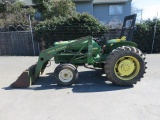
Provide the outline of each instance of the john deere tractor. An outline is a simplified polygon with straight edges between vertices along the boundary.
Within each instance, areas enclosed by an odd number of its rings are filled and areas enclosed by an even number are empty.
[[[35,83],[40,74],[42,74],[51,58],[54,58],[55,63],[59,65],[55,69],[54,74],[56,81],[58,85],[68,86],[75,83],[78,77],[78,73],[77,66],[83,66],[87,67],[87,65],[91,65],[95,68],[102,68],[107,76],[107,80],[111,81],[113,84],[121,86],[129,86],[137,83],[143,76],[145,72],[146,66],[145,57],[143,53],[137,48],[137,44],[131,41],[134,28],[135,20],[136,15],[126,16],[124,23],[125,25],[127,20],[132,18],[132,23],[131,29],[130,36],[123,36],[125,27],[123,27],[120,39],[114,39],[103,42],[103,44],[99,45],[100,43],[96,41],[90,36],[74,40],[55,42],[53,46],[40,52],[38,62],[27,70],[23,72],[20,76],[15,82],[11,84],[11,87],[29,87],[30,85]]]

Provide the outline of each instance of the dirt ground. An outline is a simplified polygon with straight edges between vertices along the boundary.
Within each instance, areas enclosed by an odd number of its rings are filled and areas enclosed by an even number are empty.
[[[13,82],[14,82],[21,73],[23,71],[33,64],[37,62],[38,57],[4,57],[0,56],[0,120],[160,120],[160,58],[160,54],[147,55],[148,68],[144,78],[142,80],[132,87],[120,87],[112,85],[111,83],[106,81],[105,75],[99,70],[98,71],[87,69],[83,67],[78,67],[79,74],[78,83],[70,87],[60,87],[56,85],[54,78],[52,74],[54,70],[57,65],[52,62],[52,65],[45,70],[45,74],[38,79],[36,84],[26,89],[12,89],[8,86]]]

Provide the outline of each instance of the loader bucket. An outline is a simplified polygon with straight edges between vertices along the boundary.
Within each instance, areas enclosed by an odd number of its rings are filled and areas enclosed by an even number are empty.
[[[17,79],[17,80],[10,85],[12,88],[25,88],[29,87],[32,83],[33,80],[34,82],[34,78],[35,66],[37,65],[32,65],[32,66],[28,68],[28,69],[23,72],[22,73]]]

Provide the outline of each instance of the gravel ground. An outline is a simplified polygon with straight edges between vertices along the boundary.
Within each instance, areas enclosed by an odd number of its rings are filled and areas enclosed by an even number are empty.
[[[132,87],[121,87],[115,86],[108,82],[107,82],[105,77],[100,70],[97,71],[84,68],[85,67],[78,67],[79,75],[78,83],[70,87],[60,87],[55,84],[54,78],[52,74],[54,70],[57,65],[52,62],[52,65],[45,70],[45,74],[40,77],[35,85],[33,85],[29,88],[25,89],[12,89],[8,86],[16,80],[19,75],[27,68],[33,64],[37,62],[38,57],[4,57],[0,56],[0,120],[160,120],[160,64],[159,62],[160,58],[160,54],[156,54],[152,55],[147,55],[148,67],[147,72],[142,80]]]

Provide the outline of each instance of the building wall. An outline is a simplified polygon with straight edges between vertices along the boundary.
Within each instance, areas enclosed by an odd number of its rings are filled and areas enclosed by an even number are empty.
[[[130,15],[131,13],[131,1],[129,1],[129,3],[128,1],[124,7],[124,15],[127,16],[125,15]]]
[[[109,13],[109,9],[108,5],[104,4],[106,5],[102,4],[97,4],[93,5],[93,13],[94,17],[98,19],[98,20],[102,22],[106,22],[108,19],[108,13],[109,15],[108,11]]]
[[[93,2],[91,1],[87,1],[89,2],[75,2],[76,7],[76,11],[81,13],[86,12],[87,12],[92,15],[93,15]]]
[[[97,18],[98,20],[102,22],[107,23],[113,19],[115,17],[120,20],[123,21],[124,17],[131,14],[131,2],[126,2],[128,3],[115,4],[118,5],[122,5],[123,11],[124,12],[120,15],[109,15],[109,5],[116,5],[114,4],[94,4],[93,7],[93,16]]]

